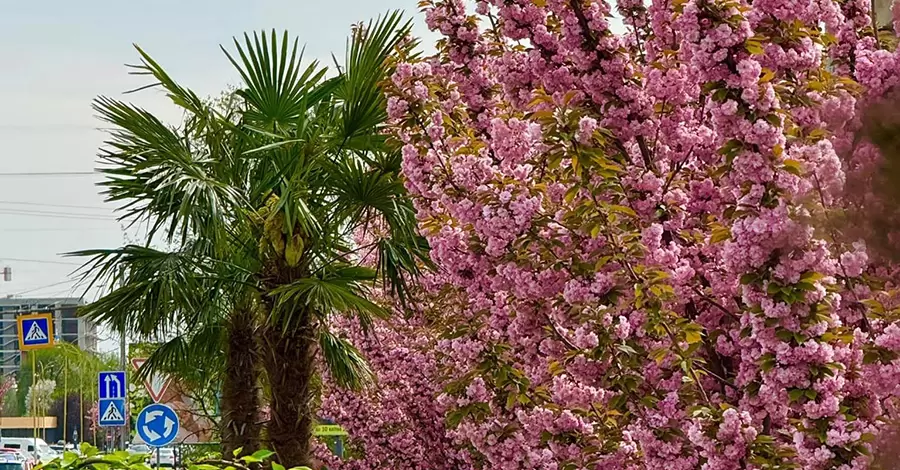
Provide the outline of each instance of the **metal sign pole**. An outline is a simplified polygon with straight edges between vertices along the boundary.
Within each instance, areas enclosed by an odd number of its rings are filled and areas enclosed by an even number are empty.
[[[66,450],[66,445],[68,442],[67,416],[68,412],[67,404],[68,402],[68,384],[67,380],[68,374],[68,359],[66,356],[64,364],[64,387],[63,410],[63,425],[62,429],[63,433],[63,452],[67,451]]]
[[[119,394],[125,399],[125,405],[123,410],[125,415],[125,423],[121,430],[121,450],[127,450],[127,440],[129,416],[128,415],[128,394],[127,392],[128,388],[126,362],[126,330],[123,324],[120,339],[120,351],[119,349],[120,369],[124,375],[124,383],[121,385],[125,390]],[[122,287],[125,283],[125,270],[123,266],[120,272],[121,276],[119,280],[119,287]]]
[[[36,352],[33,351],[29,353],[32,357],[32,373],[31,396],[33,420],[33,454],[37,460],[37,409],[36,376],[37,378],[36,369]]]
[[[157,470],[160,470],[161,466],[160,457],[160,449],[158,446],[156,449],[156,466]]]

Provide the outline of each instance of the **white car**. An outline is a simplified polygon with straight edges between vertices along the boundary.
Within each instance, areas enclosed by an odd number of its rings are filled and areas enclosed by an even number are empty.
[[[148,445],[142,444],[130,444],[127,449],[128,452],[132,454],[150,454],[151,450]]]
[[[163,447],[161,448],[151,450],[151,466],[158,466],[175,468],[176,464],[175,453],[173,448],[169,447]]]
[[[141,454],[146,454],[145,463],[149,464],[152,451],[147,445],[143,444],[131,444],[127,447],[127,451],[132,455]]]
[[[0,455],[0,470],[29,470],[31,467],[27,464],[16,457],[12,454],[4,453]]]
[[[33,456],[37,460],[43,463],[47,463],[57,457],[58,455],[45,441],[39,438],[24,438],[4,437],[0,439],[0,447],[16,449],[22,450]]]
[[[24,470],[31,470],[37,463],[30,454],[18,449],[0,448],[0,459],[11,460],[15,460],[18,462],[23,464]]]

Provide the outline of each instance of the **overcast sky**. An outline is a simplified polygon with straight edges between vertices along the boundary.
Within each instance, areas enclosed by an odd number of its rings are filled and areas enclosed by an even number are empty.
[[[204,0],[143,2],[114,0],[36,0],[21,2],[2,0],[0,19],[0,110],[0,185],[0,263],[13,269],[13,282],[0,282],[0,296],[39,297],[81,295],[70,279],[74,261],[59,255],[73,250],[116,247],[124,242],[123,232],[94,185],[99,179],[92,175],[18,175],[14,173],[87,172],[94,170],[97,150],[104,139],[90,108],[91,100],[100,94],[123,98],[122,92],[148,83],[141,77],[129,76],[124,64],[138,62],[132,43],[139,44],[178,81],[202,95],[212,95],[237,80],[235,72],[218,47],[242,32],[263,29],[287,30],[307,44],[307,56],[329,63],[332,51],[340,57],[351,24],[393,9],[403,9],[416,20],[416,34],[427,35],[414,0]],[[180,115],[157,90],[123,97],[177,122]]]

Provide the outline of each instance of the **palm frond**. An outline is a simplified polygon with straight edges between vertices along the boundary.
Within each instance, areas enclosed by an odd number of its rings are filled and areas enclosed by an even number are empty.
[[[422,269],[430,269],[434,267],[429,255],[429,247],[427,241],[421,236],[415,235],[411,238],[398,239],[389,237],[378,240],[377,248],[378,252],[378,273],[382,283],[398,301],[401,307],[407,309],[410,297],[410,284],[413,279],[420,274]]]
[[[374,382],[375,376],[360,352],[345,338],[336,336],[324,327],[319,333],[319,346],[331,377],[339,386],[353,390],[359,390],[367,384]]]
[[[238,90],[238,94],[246,100],[252,109],[243,117],[248,121],[258,122],[270,130],[288,125],[310,106],[305,97],[320,85],[325,77],[326,69],[314,61],[302,68],[303,50],[299,48],[297,38],[291,43],[286,30],[279,41],[274,29],[268,37],[265,33],[254,33],[252,37],[245,33],[243,44],[235,38],[234,42],[237,58],[222,47],[223,51],[242,77],[246,87]]]
[[[130,93],[149,88],[162,87],[166,92],[167,97],[175,104],[183,109],[190,114],[199,115],[203,115],[207,114],[207,107],[203,100],[191,90],[181,86],[146,52],[136,44],[133,44],[135,48],[141,56],[141,65],[128,65],[133,70],[129,74],[141,76],[151,76],[156,80],[155,82],[130,91]]]
[[[194,379],[195,382],[202,382],[204,378],[197,375],[207,373],[221,368],[225,328],[219,322],[207,325],[196,325],[187,332],[176,336],[161,344],[148,356],[147,360],[137,373],[138,379],[144,380],[155,374],[163,374],[176,375],[181,378]]]
[[[284,227],[287,235],[291,237],[295,226],[299,226],[306,236],[316,238],[323,230],[322,223],[306,202],[307,194],[303,187],[289,184],[282,185],[281,196],[275,209],[284,215]]]
[[[287,329],[294,327],[302,316],[312,314],[324,319],[333,314],[348,314],[356,316],[365,329],[370,326],[374,317],[387,318],[388,312],[382,307],[366,298],[368,293],[364,283],[373,280],[376,272],[369,268],[353,266],[341,266],[336,268],[323,270],[318,277],[302,278],[272,290],[269,294],[274,298],[273,319]]]
[[[337,207],[336,211],[342,213],[343,217],[351,219],[349,223],[356,224],[366,223],[365,219],[378,213],[386,219],[391,218],[393,213],[398,209],[395,203],[398,196],[403,195],[405,191],[401,182],[382,172],[374,171],[363,164],[361,160],[353,158],[348,158],[340,163],[330,167],[326,190],[333,198]]]
[[[342,117],[342,138],[344,142],[363,134],[370,133],[386,120],[386,100],[380,86],[381,81],[387,78],[390,72],[388,59],[391,54],[409,32],[411,28],[411,21],[403,22],[402,12],[395,11],[355,30],[348,43],[343,74],[345,78],[343,85],[337,93],[343,102]]]
[[[101,150],[99,172],[107,176],[100,184],[108,202],[124,202],[122,219],[150,218],[154,222],[150,232],[151,237],[163,225],[169,225],[166,234],[171,241],[177,234],[186,239],[189,233],[200,234],[215,239],[223,228],[228,208],[240,205],[240,195],[232,188],[219,181],[212,170],[216,162],[192,153],[188,139],[179,135],[176,130],[167,126],[149,112],[113,99],[100,97],[95,101],[94,108],[102,120],[115,126],[105,144],[107,148]]]
[[[221,294],[235,281],[235,277],[216,272],[214,267],[197,258],[188,245],[183,251],[167,252],[141,246],[129,245],[121,248],[108,250],[87,250],[70,253],[69,256],[90,257],[82,270],[82,276],[112,287],[106,295],[80,309],[79,314],[95,321],[112,325],[117,331],[128,331],[138,335],[164,334],[170,328],[189,315],[194,323],[205,317],[216,318],[227,297]]]

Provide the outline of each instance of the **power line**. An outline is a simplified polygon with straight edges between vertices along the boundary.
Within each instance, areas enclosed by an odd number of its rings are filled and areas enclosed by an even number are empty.
[[[37,287],[22,291],[10,294],[8,295],[16,296],[30,293],[48,288],[70,283],[80,281],[77,279],[70,279],[58,282],[51,284],[46,285]]]
[[[97,217],[110,218],[115,219],[116,217],[112,215],[96,214],[74,213],[66,211],[67,212],[59,211],[50,211],[31,209],[0,208],[0,211],[15,212],[26,214],[34,214],[57,215],[82,216],[91,217]]]
[[[0,172],[0,177],[28,177],[35,176],[39,177],[44,176],[80,176],[97,175],[98,173],[92,171],[88,172],[80,171],[70,171],[68,172]]]
[[[30,259],[24,258],[14,258],[4,257],[0,256],[0,260],[5,261],[10,261],[30,263],[46,264],[69,265],[77,266],[81,266],[84,264],[82,263],[66,262],[62,261],[48,260]]]
[[[52,207],[65,208],[86,209],[91,210],[111,210],[107,207],[93,206],[75,205],[59,204],[41,203],[25,201],[12,201],[0,200],[0,204],[16,205],[29,206]]]
[[[58,227],[56,228],[33,228],[11,229],[0,229],[0,233],[23,233],[46,232],[78,232],[101,231],[108,231],[111,229],[107,228],[90,227],[84,228],[73,227],[65,228]]]
[[[118,217],[110,215],[108,216],[100,214],[83,214],[62,212],[31,210],[33,211],[4,208],[0,208],[0,215],[12,215],[36,217],[48,217],[64,219],[81,219],[88,220],[111,221],[117,221]]]
[[[101,129],[95,126],[74,124],[45,124],[0,124],[0,129],[19,130],[58,130],[62,129],[83,130],[89,129],[90,130],[99,130]]]

